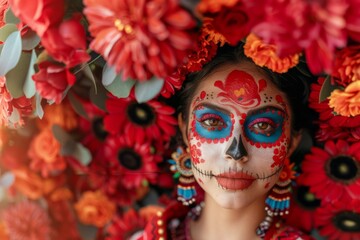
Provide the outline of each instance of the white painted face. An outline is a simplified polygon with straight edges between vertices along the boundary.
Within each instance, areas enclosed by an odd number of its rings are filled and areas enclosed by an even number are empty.
[[[238,209],[247,206],[259,198],[264,199],[271,188],[276,182],[288,153],[291,134],[290,119],[290,113],[285,95],[269,80],[267,76],[249,63],[244,63],[237,65],[228,65],[220,68],[202,80],[195,93],[189,109],[189,119],[186,134],[190,150],[194,175],[199,184],[221,207]]]

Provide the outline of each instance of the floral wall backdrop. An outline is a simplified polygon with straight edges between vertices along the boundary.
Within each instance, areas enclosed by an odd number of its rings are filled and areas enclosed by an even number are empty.
[[[293,187],[293,198],[289,222],[319,239],[360,239],[360,10],[360,0],[301,1],[297,0],[220,0],[183,1],[169,0],[0,0],[0,239],[127,239],[143,229],[147,221],[159,210],[163,209],[175,195],[176,176],[170,170],[169,160],[174,149],[177,129],[176,92],[182,87],[186,74],[197,71],[214,56],[218,47],[225,44],[236,45],[243,40],[246,55],[259,65],[281,73],[293,68],[303,69],[311,86],[308,105],[311,110],[306,117],[311,124],[309,130],[305,131],[301,154],[294,161],[298,176]]]

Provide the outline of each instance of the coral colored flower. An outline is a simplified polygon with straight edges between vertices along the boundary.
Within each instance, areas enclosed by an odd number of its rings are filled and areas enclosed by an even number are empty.
[[[49,100],[53,100],[57,103],[61,102],[63,94],[67,87],[72,85],[75,83],[76,79],[74,75],[68,69],[61,65],[53,62],[44,61],[39,64],[39,72],[33,75],[32,77],[35,82],[36,89],[42,97]]]
[[[55,202],[62,201],[72,200],[73,198],[73,193],[69,190],[71,189],[64,187],[62,187],[57,189],[53,192],[52,192],[49,198],[50,200]]]
[[[86,43],[86,35],[84,27],[80,24],[81,17],[78,15],[74,15],[72,18],[63,22],[58,26],[50,28],[46,31],[40,41],[47,51],[48,54],[57,61],[65,64],[67,68],[73,67],[79,64],[87,62],[90,58],[89,54],[86,51],[87,48]]]
[[[356,81],[349,84],[345,89],[346,90],[341,90],[337,89],[333,90],[329,98],[329,106],[335,110],[336,114],[338,114],[342,116],[349,117],[354,117],[359,115],[360,113],[360,79]]]
[[[360,239],[360,201],[350,201],[345,203],[343,202],[337,202],[318,208],[315,215],[315,226],[321,236],[325,237],[329,240],[345,240]]]
[[[7,126],[16,127],[24,125],[23,117],[28,116],[32,113],[32,100],[25,97],[13,98],[6,88],[5,84],[6,78],[0,75],[0,126]]]
[[[156,164],[161,161],[161,157],[159,155],[152,153],[151,146],[148,142],[137,140],[134,134],[125,133],[124,135],[107,137],[104,148],[104,158],[109,159],[118,165],[118,175],[123,183],[128,188],[139,187],[145,180],[155,184],[159,170]]]
[[[4,223],[1,220],[0,223],[0,239],[5,240],[9,240],[10,238],[9,239],[9,234]]]
[[[345,87],[349,84],[355,81],[360,80],[360,46],[355,45],[357,46],[352,46],[345,48],[338,52],[337,57],[336,55],[334,70],[332,74],[334,78],[333,79],[339,84]]]
[[[93,192],[89,191],[84,192],[78,202],[74,206],[78,217],[81,222],[86,224],[90,224],[98,227],[102,227],[110,221],[116,210],[116,205],[112,202],[100,191]]]
[[[145,218],[139,215],[140,214],[133,209],[129,209],[123,216],[118,216],[112,221],[111,225],[107,228],[107,233],[110,235],[105,239],[108,240],[130,239],[135,239],[140,236],[145,227],[146,223]]]
[[[306,155],[302,163],[302,170],[303,172],[298,179],[299,184],[309,186],[311,192],[325,203],[335,201],[335,200],[346,201],[350,199],[356,199],[360,198],[359,194],[360,188],[360,177],[358,173],[360,172],[360,142],[349,145],[345,140],[338,140],[337,142],[329,141],[325,143],[324,148],[313,147],[310,153]]]
[[[124,79],[131,78],[141,80],[149,79],[153,75],[160,77],[164,77],[172,73],[184,57],[187,49],[191,48],[193,42],[188,31],[194,27],[195,23],[190,14],[180,7],[176,0],[142,0],[138,1],[94,0],[84,0],[85,7],[84,12],[90,24],[89,31],[94,38],[90,45],[93,50],[101,54],[110,65],[115,67],[116,71],[121,73]]]
[[[321,77],[319,78],[318,79],[318,83],[315,83],[311,84],[311,91],[309,97],[309,107],[310,107],[319,113],[319,121],[322,122],[328,123],[331,127],[337,127],[352,128],[359,127],[360,125],[360,116],[352,117],[346,117],[339,115],[334,115],[333,110],[329,105],[329,100],[327,99],[321,102],[319,100],[321,88],[324,83],[325,79],[325,78]]]
[[[7,9],[8,9],[9,5],[8,0],[0,0],[0,27],[4,26],[5,24],[4,16]]]
[[[305,232],[310,233],[314,226],[314,220],[316,208],[320,206],[320,200],[315,197],[310,191],[309,193],[309,188],[305,186],[297,186],[293,191],[293,198],[292,198],[288,215],[286,215],[286,222],[291,226],[296,227]]]
[[[60,103],[62,104],[55,104],[47,105],[43,106],[44,114],[42,119],[37,119],[37,125],[40,129],[44,129],[46,128],[51,129],[53,125],[58,125],[63,129],[67,131],[71,131],[76,129],[77,128],[79,124],[78,120],[78,116],[73,109],[69,101],[65,99]]]
[[[65,9],[65,1],[61,0],[35,0],[31,1],[31,5],[27,0],[9,0],[9,3],[14,14],[23,22],[36,32],[41,38],[47,29],[51,27],[56,26],[62,21]]]
[[[3,220],[7,230],[11,239],[16,239],[39,240],[50,240],[51,229],[50,226],[50,220],[45,210],[39,205],[29,201],[24,201],[11,206],[3,211],[2,216]]]
[[[52,174],[56,174],[60,171],[64,170],[66,167],[66,163],[65,158],[60,155],[60,145],[58,141],[54,137],[50,129],[43,129],[38,135],[34,137],[29,149],[28,154],[31,159],[30,168],[36,171],[40,171],[43,177],[47,177]]]
[[[299,55],[297,54],[281,58],[277,55],[276,50],[276,46],[270,44],[266,44],[261,41],[255,34],[251,34],[246,38],[246,42],[244,46],[244,51],[245,55],[249,57],[258,65],[262,67],[265,66],[275,72],[281,73],[285,73],[291,68],[297,65],[299,61]]]
[[[230,8],[234,6],[240,0],[201,0],[199,4],[197,5],[197,9],[200,13],[204,14],[215,13],[219,12],[223,7]]]
[[[168,141],[176,132],[175,126],[177,125],[177,120],[173,115],[176,111],[171,107],[166,105],[156,100],[151,100],[144,103],[138,103],[132,95],[127,98],[119,98],[111,97],[106,100],[106,107],[108,111],[108,115],[104,119],[105,130],[113,134],[120,134],[124,131],[128,131],[131,134],[135,135],[138,139],[145,138],[158,141]]]

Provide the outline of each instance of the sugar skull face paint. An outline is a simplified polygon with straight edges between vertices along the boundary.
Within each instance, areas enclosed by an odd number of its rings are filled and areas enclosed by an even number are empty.
[[[241,208],[260,198],[265,198],[268,192],[277,180],[287,153],[290,137],[290,114],[286,107],[287,103],[285,94],[278,90],[268,77],[253,66],[247,63],[236,65],[227,65],[216,70],[200,83],[195,92],[189,111],[189,117],[186,134],[192,158],[192,166],[195,177],[205,191],[207,196],[211,197],[220,205],[227,208]]]

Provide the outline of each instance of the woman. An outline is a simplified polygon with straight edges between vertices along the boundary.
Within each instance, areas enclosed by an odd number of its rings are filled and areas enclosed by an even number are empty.
[[[293,93],[300,93],[298,81],[291,79],[281,79],[269,71],[259,67],[243,55],[241,46],[236,48],[223,46],[213,60],[204,66],[202,70],[188,77],[186,85],[182,94],[179,118],[179,124],[184,144],[188,150],[181,150],[174,155],[178,170],[183,174],[180,178],[186,186],[181,186],[178,190],[180,200],[188,206],[194,203],[196,190],[191,185],[192,173],[198,185],[204,190],[204,200],[195,207],[191,209],[181,204],[170,205],[166,211],[158,214],[158,218],[148,225],[144,233],[143,239],[190,239],[197,240],[228,239],[308,239],[305,235],[293,228],[282,225],[277,215],[287,214],[289,186],[291,174],[287,159],[293,152],[299,143],[300,137],[298,118],[295,114],[298,109],[299,98]],[[191,164],[186,163],[186,155],[190,154]]]

